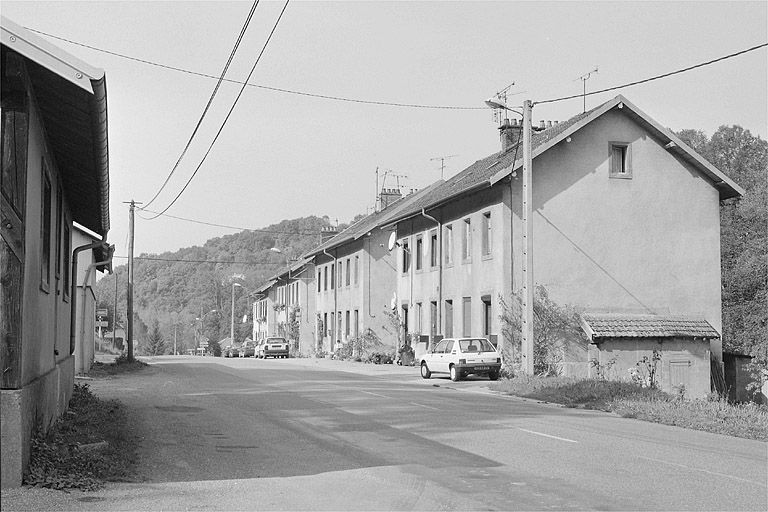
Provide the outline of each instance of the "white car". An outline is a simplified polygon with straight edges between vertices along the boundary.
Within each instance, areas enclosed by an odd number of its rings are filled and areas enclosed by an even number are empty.
[[[447,338],[440,341],[433,350],[422,355],[420,363],[421,375],[424,379],[429,379],[433,373],[444,373],[449,374],[452,381],[457,381],[470,374],[481,375],[487,375],[490,380],[498,380],[501,366],[501,357],[493,345],[485,338]]]

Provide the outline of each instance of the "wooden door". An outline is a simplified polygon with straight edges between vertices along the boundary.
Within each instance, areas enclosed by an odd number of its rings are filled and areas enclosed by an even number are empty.
[[[24,274],[25,222],[28,125],[27,104],[23,78],[23,62],[17,54],[5,50],[2,55],[2,101],[1,110],[2,126],[0,200],[0,368],[2,374],[1,389],[19,389],[21,385],[22,309]]]

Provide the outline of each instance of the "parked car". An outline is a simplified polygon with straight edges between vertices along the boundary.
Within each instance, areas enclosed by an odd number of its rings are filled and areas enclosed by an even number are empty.
[[[256,346],[255,342],[251,340],[246,340],[240,348],[239,357],[243,358],[246,357],[255,357],[255,350]]]
[[[421,369],[421,376],[425,379],[429,379],[433,373],[444,373],[449,374],[452,381],[457,381],[470,374],[479,375],[486,375],[492,380],[497,380],[500,374],[501,358],[495,347],[485,338],[447,338],[440,341],[433,350],[422,355],[420,363]]]
[[[285,358],[289,357],[289,343],[284,337],[268,337],[260,342],[258,349],[258,357],[263,359],[267,357],[281,358]]]
[[[226,357],[238,357],[241,348],[235,345],[231,345],[222,350],[222,354]]]

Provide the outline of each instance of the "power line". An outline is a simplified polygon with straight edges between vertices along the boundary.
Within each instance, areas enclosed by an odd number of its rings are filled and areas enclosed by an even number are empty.
[[[222,81],[276,92],[336,101],[371,105],[407,108],[457,110],[486,110],[487,107],[440,105],[432,105],[413,103],[380,101],[376,100],[369,100],[313,93],[269,86],[244,82],[232,79],[223,78]],[[28,27],[24,27],[31,31],[58,40],[99,52],[125,59],[169,70],[196,76],[219,80],[217,76],[151,61],[104,49],[58,36]]]
[[[170,209],[185,191],[204,163],[223,130],[234,109],[241,98],[247,84],[255,70],[269,43],[290,1],[286,0],[285,4],[261,50],[245,81],[220,127],[204,156],[193,173],[189,178],[184,186],[171,202],[159,213],[153,217],[149,218],[148,220],[156,219]]]
[[[162,215],[166,217],[189,222],[210,226],[236,230],[270,234],[281,234],[304,235],[319,236],[321,232],[315,231],[296,231],[280,230],[258,229],[219,224],[176,216],[166,213]],[[144,210],[150,213],[155,214],[159,212],[149,210]],[[143,217],[139,216],[144,220],[151,220],[151,219]]]
[[[767,42],[744,50],[727,55],[705,62],[670,72],[644,79],[592,92],[534,102],[534,104],[542,104],[562,101],[572,99],[579,98],[583,96],[589,96],[641,84],[688,71],[747,53],[764,47],[768,46]]]
[[[281,266],[285,264],[281,262],[265,262],[267,261],[254,262],[230,260],[201,260],[189,259],[167,258],[140,256],[134,256],[134,259],[139,260],[172,262],[193,263],[227,264],[259,265],[276,266]],[[127,259],[129,256],[113,255],[113,258]]]
[[[198,121],[182,152],[178,158],[172,169],[159,189],[149,202],[147,202],[143,209],[149,206],[160,194],[166,186],[177,169],[181,161],[187,152],[203,121],[216,95],[238,49],[259,3],[259,0],[255,0],[245,21],[233,48],[212,92],[204,109]]]

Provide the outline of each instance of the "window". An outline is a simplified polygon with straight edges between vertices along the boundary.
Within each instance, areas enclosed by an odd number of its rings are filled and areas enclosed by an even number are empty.
[[[63,277],[63,294],[66,301],[71,293],[70,284],[72,276],[71,275],[71,230],[70,228],[71,222],[65,215],[63,230],[63,267],[62,271]]]
[[[340,289],[342,287],[343,271],[343,261],[338,261],[337,266],[338,264],[338,272],[337,270],[338,281],[337,285]]]
[[[402,248],[402,272],[405,273],[409,272],[410,268],[410,252],[409,243],[408,239],[403,239],[402,244],[401,242]]]
[[[63,242],[62,234],[64,220],[63,215],[63,197],[60,185],[57,189],[56,204],[57,208],[56,223],[56,244],[55,267],[55,275],[56,279],[60,279],[61,269],[61,254]]]
[[[331,289],[333,289],[335,285],[335,264],[331,263],[330,266],[330,285]]]
[[[437,302],[433,300],[430,304],[430,335],[433,340],[437,333],[437,321],[438,323],[437,314]]]
[[[444,254],[445,265],[451,265],[453,260],[452,256],[453,254],[453,234],[452,225],[445,225]]]
[[[492,321],[492,315],[491,296],[482,296],[483,308],[483,334],[487,337],[489,337],[491,333]]]
[[[324,336],[325,337],[326,337],[330,334],[330,330],[328,322],[328,313],[324,313],[323,318],[323,326],[325,331]]]
[[[350,334],[350,312],[348,309],[345,313],[345,319],[346,323],[345,328],[345,336],[348,338]]]
[[[318,269],[317,274],[317,292],[320,292],[321,290],[322,281],[321,278],[321,271],[322,270]]]
[[[330,313],[330,322],[328,325],[328,335],[332,337],[332,339],[334,334],[333,330],[335,325],[335,315],[332,311],[332,313]]]
[[[462,259],[465,261],[471,259],[471,248],[472,244],[471,235],[471,219],[468,218],[463,221],[462,244]]]
[[[415,303],[415,321],[414,332],[418,334],[422,334],[422,303]]]
[[[422,270],[423,243],[423,238],[419,235],[416,240],[416,251],[415,260],[416,270]]]
[[[437,232],[438,231],[434,230],[430,232],[430,266],[435,268],[438,264],[438,249]]]
[[[328,291],[328,268],[326,265],[324,268],[323,266],[324,278],[324,290]]]
[[[407,337],[409,332],[409,308],[407,304],[403,304],[402,309],[402,315],[403,331],[404,337],[408,338]]]
[[[353,331],[356,338],[359,336],[359,310],[355,309],[357,310],[354,310],[354,329]]]
[[[492,235],[491,228],[491,212],[487,212],[483,214],[482,220],[483,218],[482,249],[482,253],[485,257],[491,254]]]
[[[338,324],[336,332],[336,341],[340,341],[342,330],[342,322],[343,320],[341,311],[338,311],[337,318]]]
[[[51,271],[50,265],[51,255],[51,203],[52,197],[51,184],[46,165],[43,160],[42,171],[41,224],[41,257],[40,261],[41,269],[41,289],[47,293],[49,290]]]
[[[448,343],[448,340],[444,340],[442,341],[441,341],[435,346],[434,351],[435,352],[439,353],[443,353]]]
[[[346,269],[345,282],[346,286],[349,286],[351,282],[351,262],[350,258],[347,258],[346,263]]]
[[[620,178],[631,179],[632,175],[630,151],[630,146],[628,143],[616,142],[610,142],[610,172],[609,176],[613,178]]]
[[[471,297],[463,297],[462,302],[462,309],[463,319],[462,332],[464,337],[468,337],[471,336]]]
[[[445,319],[444,317],[445,327],[444,332],[446,337],[453,337],[453,305],[452,300],[446,300],[445,303]]]
[[[359,281],[359,256],[355,255],[354,266],[354,284],[357,285]]]

